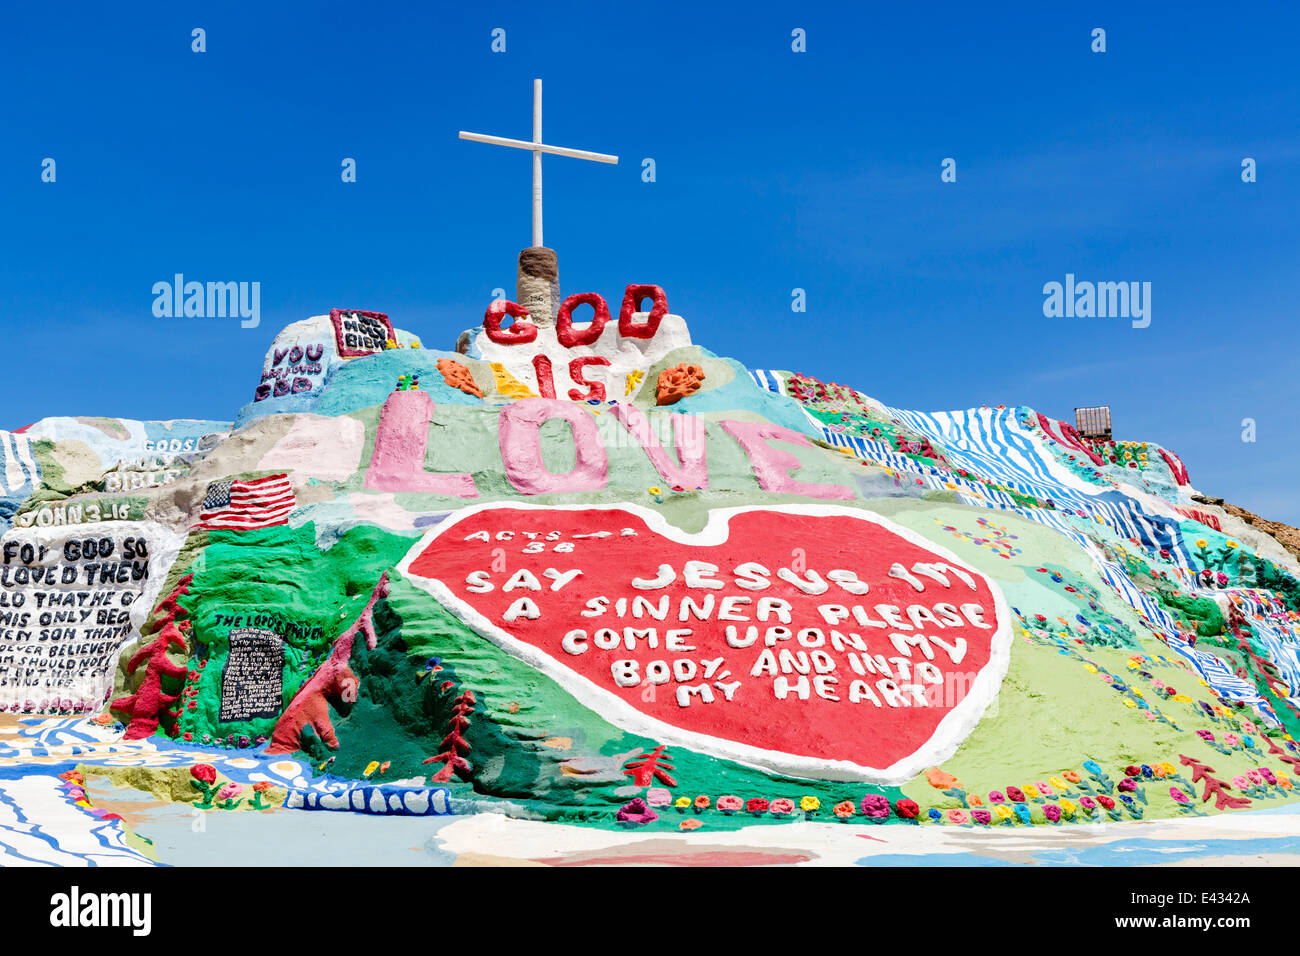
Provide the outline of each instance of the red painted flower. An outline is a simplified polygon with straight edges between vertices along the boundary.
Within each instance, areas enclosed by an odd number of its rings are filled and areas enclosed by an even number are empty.
[[[1114,800],[1108,796],[1104,795],[1098,795],[1097,800],[1105,809],[1109,810],[1114,808],[1115,804]]]
[[[214,766],[200,763],[193,766],[190,771],[192,776],[197,780],[210,785],[214,783],[216,778],[216,770]]]
[[[745,808],[748,813],[761,814],[767,812],[770,803],[764,798],[750,798],[746,803]]]
[[[919,806],[915,801],[908,799],[902,799],[895,802],[895,811],[900,818],[907,819],[915,819],[919,814]]]

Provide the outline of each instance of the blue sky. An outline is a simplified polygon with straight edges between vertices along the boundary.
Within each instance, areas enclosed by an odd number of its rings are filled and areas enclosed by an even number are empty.
[[[544,78],[546,141],[620,155],[617,168],[555,157],[545,162],[546,242],[558,251],[563,292],[596,291],[617,302],[629,282],[660,283],[700,344],[752,367],[787,368],[854,386],[893,405],[931,410],[1019,402],[1068,420],[1077,404],[1110,403],[1118,437],[1158,441],[1182,454],[1197,487],[1280,520],[1300,524],[1296,290],[1300,245],[1300,83],[1293,50],[1300,12],[1280,3],[1241,10],[1185,3],[1150,12],[1126,4],[880,5],[757,2],[714,12],[691,4],[226,3],[10,5],[0,16],[5,95],[0,98],[0,304],[6,336],[4,428],[59,414],[230,419],[254,392],[263,355],[279,326],[338,306],[385,311],[431,346],[451,348],[459,331],[478,323],[495,286],[513,291],[517,251],[530,243],[528,154],[457,140],[459,128],[528,139],[533,76]],[[262,326],[243,330],[236,319],[155,319],[151,286],[179,272],[199,281],[260,281]],[[1151,282],[1151,326],[1135,330],[1126,319],[1044,318],[1042,285],[1070,272],[1082,280]],[[342,158],[357,159],[358,182],[340,181]],[[957,159],[957,183],[940,182],[943,158]],[[42,158],[57,160],[57,183],[41,183]],[[807,313],[791,313],[791,289],[806,289]],[[207,53],[190,51],[192,28],[207,30]],[[1107,30],[1107,52],[1090,52],[1092,28]],[[1257,160],[1258,182],[1241,182],[1242,158]],[[490,52],[491,30],[506,29],[506,53]],[[657,182],[641,182],[642,158],[655,158]],[[807,31],[807,53],[791,52],[793,28]],[[1242,418],[1256,420],[1257,442],[1242,442]]]

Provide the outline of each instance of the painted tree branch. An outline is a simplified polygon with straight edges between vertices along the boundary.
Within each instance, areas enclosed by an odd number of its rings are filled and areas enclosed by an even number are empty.
[[[189,671],[185,665],[172,662],[167,656],[172,648],[188,653],[188,642],[184,633],[190,629],[190,622],[176,620],[189,614],[178,602],[181,596],[189,593],[192,573],[180,578],[176,587],[155,609],[155,614],[161,612],[154,639],[140,647],[129,659],[126,669],[129,678],[145,662],[144,678],[135,692],[113,700],[109,710],[131,715],[123,739],[142,739],[158,731],[160,720],[166,717],[175,718],[178,713],[167,708],[180,699],[180,693],[164,694],[162,683],[164,677],[181,678]]]
[[[652,785],[656,779],[668,787],[675,787],[678,782],[666,771],[675,769],[673,764],[668,762],[671,758],[671,754],[667,753],[663,745],[659,745],[648,753],[643,753],[638,757],[624,765],[623,773],[632,777],[636,786],[647,787]]]
[[[301,749],[301,738],[304,727],[310,726],[330,750],[340,745],[329,715],[329,703],[355,703],[360,678],[348,667],[357,633],[364,635],[367,648],[373,651],[378,643],[372,616],[377,602],[389,594],[388,575],[386,571],[378,581],[366,605],[352,625],[335,639],[328,658],[294,696],[273,730],[271,742],[266,751],[270,755],[291,753]]]
[[[466,690],[457,697],[448,723],[450,730],[441,740],[442,752],[432,757],[424,759],[423,763],[444,763],[443,768],[430,779],[436,783],[449,782],[453,772],[462,779],[468,779],[472,765],[461,755],[469,752],[472,748],[463,735],[470,725],[470,716],[476,703],[476,698],[472,691]]]

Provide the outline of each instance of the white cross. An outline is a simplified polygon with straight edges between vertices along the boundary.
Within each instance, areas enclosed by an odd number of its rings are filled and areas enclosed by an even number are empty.
[[[460,131],[458,136],[463,139],[530,150],[533,155],[533,194],[532,205],[533,247],[543,246],[542,181],[541,162],[542,154],[547,153],[617,165],[617,156],[563,147],[546,145],[542,141],[542,79],[534,79],[533,138],[531,142]]]

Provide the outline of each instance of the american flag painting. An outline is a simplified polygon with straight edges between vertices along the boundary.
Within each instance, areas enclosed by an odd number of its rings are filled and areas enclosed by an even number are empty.
[[[263,528],[286,523],[288,515],[295,506],[295,496],[285,473],[247,481],[225,480],[213,482],[208,486],[196,527],[212,530],[243,530]]]

